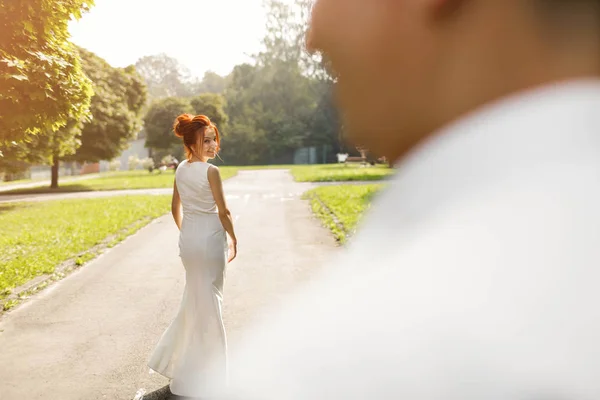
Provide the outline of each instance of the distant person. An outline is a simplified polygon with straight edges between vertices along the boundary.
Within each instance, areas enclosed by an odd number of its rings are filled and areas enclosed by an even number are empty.
[[[600,0],[316,0],[308,43],[326,56],[336,77],[336,95],[350,140],[386,157],[398,171],[378,199],[342,258],[323,268],[323,274],[249,331],[242,346],[231,358],[231,376],[228,399],[251,400],[600,400],[600,62]]]
[[[180,255],[186,272],[186,284],[181,305],[176,317],[162,337],[150,359],[149,365],[151,369],[171,379],[170,389],[173,394],[186,397],[200,397],[206,395],[209,383],[224,381],[226,374],[226,337],[222,317],[223,284],[226,264],[234,259],[237,253],[237,241],[230,212],[227,208],[219,169],[207,161],[216,157],[220,144],[219,131],[206,116],[184,114],[178,117],[174,125],[175,134],[183,140],[187,158],[177,167],[172,202],[172,212],[176,225],[180,229],[179,244]],[[227,234],[230,238],[232,245],[228,248]]]

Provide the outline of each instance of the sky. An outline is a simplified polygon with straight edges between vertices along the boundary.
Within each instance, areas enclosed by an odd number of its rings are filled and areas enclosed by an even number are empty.
[[[191,70],[192,74],[201,78],[206,70],[210,70],[225,76],[238,64],[251,61],[249,55],[258,52],[261,48],[260,42],[265,32],[266,13],[261,0],[95,0],[96,6],[81,19],[70,24],[71,39],[76,44],[98,55],[115,67],[124,67],[134,63],[143,56],[164,53],[179,60],[182,64]]]

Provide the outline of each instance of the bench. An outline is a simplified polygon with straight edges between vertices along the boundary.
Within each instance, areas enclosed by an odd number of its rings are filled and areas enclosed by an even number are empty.
[[[344,163],[346,164],[353,163],[360,163],[364,165],[368,164],[367,163],[367,159],[364,157],[347,157]]]
[[[342,163],[346,164],[353,163],[360,163],[364,165],[366,165],[368,162],[367,158],[365,154],[363,154],[360,156],[350,156],[346,153],[344,154],[337,154],[338,163]]]

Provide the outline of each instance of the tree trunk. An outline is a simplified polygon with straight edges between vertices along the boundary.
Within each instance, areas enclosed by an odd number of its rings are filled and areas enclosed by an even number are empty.
[[[51,188],[56,189],[58,188],[59,168],[59,156],[54,154],[53,159],[53,164],[51,170]]]

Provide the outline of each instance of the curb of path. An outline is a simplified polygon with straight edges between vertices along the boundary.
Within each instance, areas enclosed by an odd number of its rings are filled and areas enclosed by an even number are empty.
[[[57,282],[65,278],[71,273],[83,267],[100,256],[107,250],[116,247],[129,237],[136,233],[141,229],[156,221],[160,217],[153,219],[149,217],[145,217],[124,228],[118,232],[106,238],[100,243],[87,250],[82,252],[58,265],[52,274],[45,274],[34,278],[26,283],[11,290],[11,294],[4,299],[0,300],[0,317],[5,313],[28,299],[35,294],[38,293],[53,283]]]
[[[349,240],[351,236],[351,231],[350,233],[337,217],[333,211],[327,206],[317,194],[313,193],[306,193],[307,198],[317,201],[319,205],[331,219],[340,231],[344,233],[345,237],[345,241]],[[340,239],[336,238],[338,242],[343,243]]]

